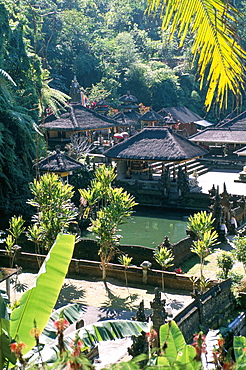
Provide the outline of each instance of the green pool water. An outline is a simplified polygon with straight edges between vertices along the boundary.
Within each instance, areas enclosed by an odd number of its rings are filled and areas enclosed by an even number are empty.
[[[169,237],[171,243],[174,243],[186,237],[187,220],[190,214],[182,212],[175,212],[171,210],[143,207],[139,207],[133,215],[132,218],[120,227],[122,231],[119,233],[123,236],[121,240],[121,244],[141,245],[147,247],[156,248],[163,240],[166,235]],[[84,232],[82,237],[95,238],[92,234],[88,232]]]

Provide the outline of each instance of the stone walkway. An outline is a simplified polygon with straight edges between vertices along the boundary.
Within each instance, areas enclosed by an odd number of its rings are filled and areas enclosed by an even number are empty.
[[[216,190],[218,185],[219,187],[219,193],[222,193],[224,188],[224,183],[226,183],[226,188],[229,194],[236,195],[245,195],[246,193],[246,183],[240,183],[233,181],[238,179],[239,177],[239,171],[237,170],[232,170],[228,171],[222,170],[214,170],[206,173],[198,177],[198,180],[199,186],[203,187],[202,188],[202,192],[204,193],[208,193],[208,192],[212,187],[214,183]]]

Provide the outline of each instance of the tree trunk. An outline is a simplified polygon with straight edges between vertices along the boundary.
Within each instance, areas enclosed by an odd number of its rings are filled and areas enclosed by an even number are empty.
[[[125,277],[126,287],[128,287],[127,274],[126,267],[124,273],[125,273]]]
[[[164,293],[164,273],[162,269],[162,290]]]
[[[105,281],[106,281],[106,265],[104,264],[102,264],[102,280]]]

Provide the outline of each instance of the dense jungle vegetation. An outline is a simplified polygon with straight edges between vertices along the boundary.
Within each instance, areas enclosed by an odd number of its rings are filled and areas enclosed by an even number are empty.
[[[105,97],[112,107],[117,107],[117,99],[128,91],[135,95],[143,105],[152,107],[157,111],[164,107],[182,105],[214,122],[219,118],[212,108],[208,114],[204,109],[205,91],[200,90],[195,67],[191,67],[191,56],[190,47],[193,39],[191,34],[186,40],[184,46],[180,49],[177,37],[169,41],[169,32],[162,30],[159,14],[146,14],[147,0],[136,1],[132,0],[18,0],[0,1],[0,111],[0,209],[3,214],[7,214],[28,212],[26,201],[30,195],[28,185],[35,175],[32,161],[40,156],[44,147],[44,140],[40,134],[38,126],[42,121],[48,108],[54,110],[55,104],[61,107],[67,97],[56,90],[68,95],[71,81],[75,75],[91,102]],[[240,32],[244,45],[246,40],[244,22],[241,22]],[[241,1],[236,5],[244,12],[245,2]],[[231,105],[224,115],[233,109]]]

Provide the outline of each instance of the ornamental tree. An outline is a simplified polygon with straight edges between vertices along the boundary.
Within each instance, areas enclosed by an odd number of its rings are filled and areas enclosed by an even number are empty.
[[[212,213],[208,214],[205,212],[201,211],[188,218],[188,222],[187,226],[196,236],[197,240],[194,240],[191,249],[193,253],[197,254],[200,260],[200,288],[203,292],[206,286],[206,280],[203,273],[204,263],[205,258],[211,253],[211,248],[217,241],[218,236],[217,232],[213,228],[213,224]]]
[[[234,253],[237,260],[242,263],[245,271],[246,271],[246,236],[237,236],[233,238],[233,240],[235,247]]]
[[[134,206],[136,205],[135,198],[121,188],[113,188],[112,182],[115,178],[114,168],[103,165],[95,171],[95,178],[88,189],[79,189],[84,207],[84,217],[89,217],[91,214],[91,224],[88,229],[88,230],[96,234],[99,245],[99,249],[98,253],[101,261],[102,275],[102,279],[106,281],[106,273],[107,265],[115,254],[121,237],[118,233],[119,231],[119,225],[123,224],[132,215]],[[95,209],[96,204],[99,209],[96,213]],[[94,212],[91,212],[93,208],[94,206]]]
[[[164,291],[164,276],[163,271],[168,268],[172,266],[173,266],[172,260],[173,262],[174,257],[171,250],[164,246],[165,247],[161,247],[158,251],[154,252],[154,257],[156,261],[156,262],[160,264],[162,268],[162,291]]]
[[[28,228],[28,238],[34,242],[37,246],[49,250],[55,241],[58,234],[67,232],[71,223],[75,223],[75,219],[79,212],[71,201],[74,193],[73,190],[73,186],[63,183],[55,173],[46,173],[38,180],[35,179],[33,183],[30,184],[30,190],[34,197],[28,203],[37,208],[37,213],[32,216],[33,225]]]

